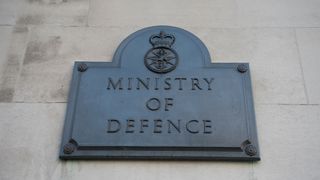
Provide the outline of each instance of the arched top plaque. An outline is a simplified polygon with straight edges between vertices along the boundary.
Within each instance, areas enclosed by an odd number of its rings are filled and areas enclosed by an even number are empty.
[[[153,26],[138,31],[128,36],[118,47],[111,62],[101,62],[79,61],[75,62],[69,97],[65,124],[60,153],[60,159],[170,159],[177,160],[181,159],[198,160],[260,160],[249,67],[249,63],[211,63],[209,52],[201,40],[191,33],[180,28],[168,26]]]

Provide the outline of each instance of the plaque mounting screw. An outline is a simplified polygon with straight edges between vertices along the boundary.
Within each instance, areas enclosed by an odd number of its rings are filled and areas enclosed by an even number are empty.
[[[248,69],[248,67],[244,64],[240,64],[239,66],[238,64],[237,70],[241,73],[245,73]]]
[[[84,63],[82,63],[78,65],[78,71],[83,72],[87,70],[88,68],[88,66]]]
[[[245,146],[245,153],[250,156],[253,156],[257,154],[257,150],[254,145],[250,144],[249,144]]]
[[[66,154],[71,154],[75,151],[76,147],[76,145],[72,143],[68,142],[70,143],[65,144],[63,148],[63,152]]]

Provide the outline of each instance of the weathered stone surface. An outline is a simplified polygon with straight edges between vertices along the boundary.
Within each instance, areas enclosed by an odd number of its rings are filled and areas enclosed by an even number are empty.
[[[6,64],[6,60],[7,50],[9,46],[10,42],[11,33],[12,31],[12,27],[7,27],[3,26],[5,27],[0,27],[0,80],[2,79],[4,67]]]
[[[27,0],[23,1],[20,1],[16,4],[19,8],[16,19],[16,24],[23,25],[38,25],[47,24],[54,25],[77,26],[83,26],[87,24],[87,17],[89,9],[89,0]]]
[[[320,128],[319,124],[320,118],[320,107],[316,105],[261,105],[256,108],[257,120],[258,118],[257,125],[259,136],[262,159],[261,163],[254,164],[253,168],[254,172],[254,179],[264,180],[275,179],[273,180],[288,179],[298,180],[303,179],[319,179],[320,177],[319,167],[320,161],[320,157],[318,153],[320,150],[320,143],[319,139],[320,133]]]
[[[304,76],[305,84],[309,100],[309,103],[314,104],[320,104],[320,73],[319,69],[320,65],[320,29],[318,28],[306,28],[302,29],[298,29],[297,32],[297,42],[298,42],[301,59],[302,68]]]
[[[83,26],[87,25],[87,19],[89,11],[89,0],[9,0],[2,0],[0,3],[0,25],[16,25],[14,24],[23,25],[39,25],[48,24],[53,25],[76,26]]]
[[[99,29],[101,28],[68,27],[40,27],[35,29],[34,27],[27,44],[23,61],[23,66],[20,78],[15,90],[14,101],[23,102],[66,102],[71,77],[71,73],[74,61],[78,60],[95,61],[110,61],[116,48],[125,37],[132,31],[131,29],[111,28]]]
[[[28,36],[29,29],[26,27],[20,27],[16,26],[18,27],[13,28],[13,30],[10,37],[10,42],[8,42],[7,47],[6,53],[2,54],[4,59],[3,65],[1,70],[2,76],[1,74],[0,85],[0,102],[11,102],[13,98],[16,84],[19,78],[24,54]]]

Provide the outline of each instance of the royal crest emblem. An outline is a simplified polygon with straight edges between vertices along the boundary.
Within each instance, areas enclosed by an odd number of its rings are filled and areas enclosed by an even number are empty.
[[[153,48],[149,49],[144,58],[144,62],[146,67],[151,71],[157,73],[167,73],[173,70],[177,67],[178,63],[179,60],[178,55],[175,50],[171,48],[172,44],[175,42],[175,38],[172,34],[167,34],[163,31],[162,31],[158,34],[153,35],[149,38],[149,42],[152,44]]]

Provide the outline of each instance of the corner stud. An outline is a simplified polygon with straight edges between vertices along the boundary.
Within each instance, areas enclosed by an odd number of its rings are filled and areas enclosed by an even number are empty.
[[[70,143],[65,144],[63,148],[63,152],[66,154],[72,154],[76,149],[76,145],[72,143],[68,142]]]
[[[82,63],[78,65],[78,71],[83,72],[87,70],[88,68],[88,66],[84,63]]]
[[[253,156],[257,154],[257,150],[255,146],[251,144],[249,144],[245,146],[245,153],[250,156]]]
[[[239,64],[241,65],[238,65],[237,70],[241,73],[245,73],[248,69],[247,65],[243,64]]]

